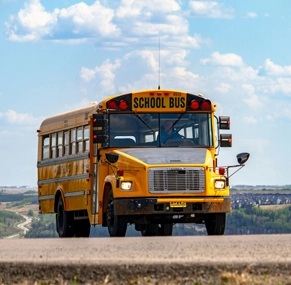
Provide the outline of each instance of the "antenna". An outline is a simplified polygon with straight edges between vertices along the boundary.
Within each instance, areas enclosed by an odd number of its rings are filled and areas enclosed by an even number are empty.
[[[160,36],[159,39],[159,79],[158,90],[160,90]]]

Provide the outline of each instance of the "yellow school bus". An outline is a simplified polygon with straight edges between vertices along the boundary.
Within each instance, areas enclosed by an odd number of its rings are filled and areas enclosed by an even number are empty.
[[[232,136],[221,132],[230,128],[230,120],[228,116],[215,117],[215,105],[201,94],[196,95],[180,91],[156,89],[158,90],[145,90],[113,96],[87,107],[50,117],[43,121],[38,131],[38,190],[39,210],[41,214],[56,213],[56,229],[60,237],[89,237],[91,225],[101,225],[108,228],[109,235],[113,237],[126,235],[127,226],[131,224],[144,236],[167,236],[172,235],[174,224],[183,223],[205,224],[208,235],[224,235],[226,219],[226,213],[231,211],[231,201],[229,187],[230,167],[243,167],[249,156],[248,152],[237,154],[238,165],[219,167],[217,158],[220,147],[230,147],[232,143]]]

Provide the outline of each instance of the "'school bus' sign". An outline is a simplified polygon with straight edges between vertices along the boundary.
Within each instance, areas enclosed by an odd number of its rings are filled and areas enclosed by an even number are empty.
[[[140,112],[147,111],[155,111],[153,110],[160,111],[158,110],[167,111],[171,111],[184,112],[186,109],[186,93],[180,92],[145,92],[143,93],[133,93],[132,98],[132,102],[133,110]]]

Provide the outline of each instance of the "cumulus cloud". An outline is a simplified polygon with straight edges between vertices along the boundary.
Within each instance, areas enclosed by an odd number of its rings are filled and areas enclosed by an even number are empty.
[[[99,66],[94,67],[96,68],[91,69],[86,67],[82,67],[79,74],[81,78],[82,79],[87,82],[94,80],[96,82],[99,87],[99,91],[101,91],[106,94],[111,94],[115,93],[114,83],[115,75],[115,70],[119,68],[120,66],[120,60],[118,59],[113,63],[112,64],[111,60],[107,59]]]
[[[38,118],[34,117],[30,114],[22,113],[17,113],[16,111],[9,109],[8,111],[4,113],[0,113],[0,118],[4,118],[6,120],[11,124],[22,125],[33,125],[37,124],[38,125],[42,119],[43,118]]]
[[[248,18],[256,18],[257,17],[257,13],[253,12],[248,12],[247,15]]]
[[[281,66],[276,64],[269,59],[266,59],[263,65],[260,67],[259,72],[260,75],[269,75],[278,77],[291,76],[291,66]]]
[[[189,6],[191,13],[191,15],[210,18],[217,18],[230,19],[234,17],[235,11],[233,8],[229,7],[225,7],[224,4],[219,3],[214,1],[191,1],[189,2]]]
[[[16,16],[11,16],[8,22],[5,23],[7,30],[8,39],[12,41],[37,41],[43,39],[58,39],[92,38],[97,36],[112,37],[119,34],[119,29],[111,22],[114,15],[114,10],[104,7],[97,1],[91,5],[88,5],[83,2],[76,4],[64,9],[54,9],[51,13],[46,11],[40,0],[30,0],[24,3],[24,8],[20,10]]]
[[[248,117],[244,117],[243,120],[245,122],[248,124],[253,124],[254,125],[258,123],[258,121],[255,117],[251,116],[246,116]]]
[[[57,8],[50,12],[46,10],[39,0],[28,0],[20,11],[16,15],[12,15],[6,23],[6,34],[9,40],[22,42],[27,41],[31,41],[52,40],[57,43],[64,42],[71,44],[75,44],[82,43],[87,41],[95,43],[107,49],[116,49],[133,44],[138,45],[142,38],[146,38],[146,46],[157,46],[159,37],[164,45],[169,47],[200,48],[202,44],[206,44],[210,41],[203,38],[199,35],[189,33],[189,23],[182,12],[178,1],[172,0],[167,1],[167,6],[163,0],[143,1],[135,1],[123,0],[119,3],[103,2],[104,6],[97,0],[90,5],[83,2],[78,3],[62,9]]]
[[[199,62],[204,65],[211,64],[211,65],[228,66],[234,66],[232,67],[238,66],[236,67],[243,66],[244,64],[243,59],[238,55],[231,53],[225,54],[221,54],[218,52],[213,52],[209,58],[203,59]]]

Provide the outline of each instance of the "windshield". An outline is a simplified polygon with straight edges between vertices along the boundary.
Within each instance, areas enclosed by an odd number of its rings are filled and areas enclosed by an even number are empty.
[[[209,113],[184,113],[180,114],[166,113],[136,113],[126,114],[117,113],[113,114],[109,114],[109,146],[112,147],[183,147],[213,147],[213,143],[211,118]]]

